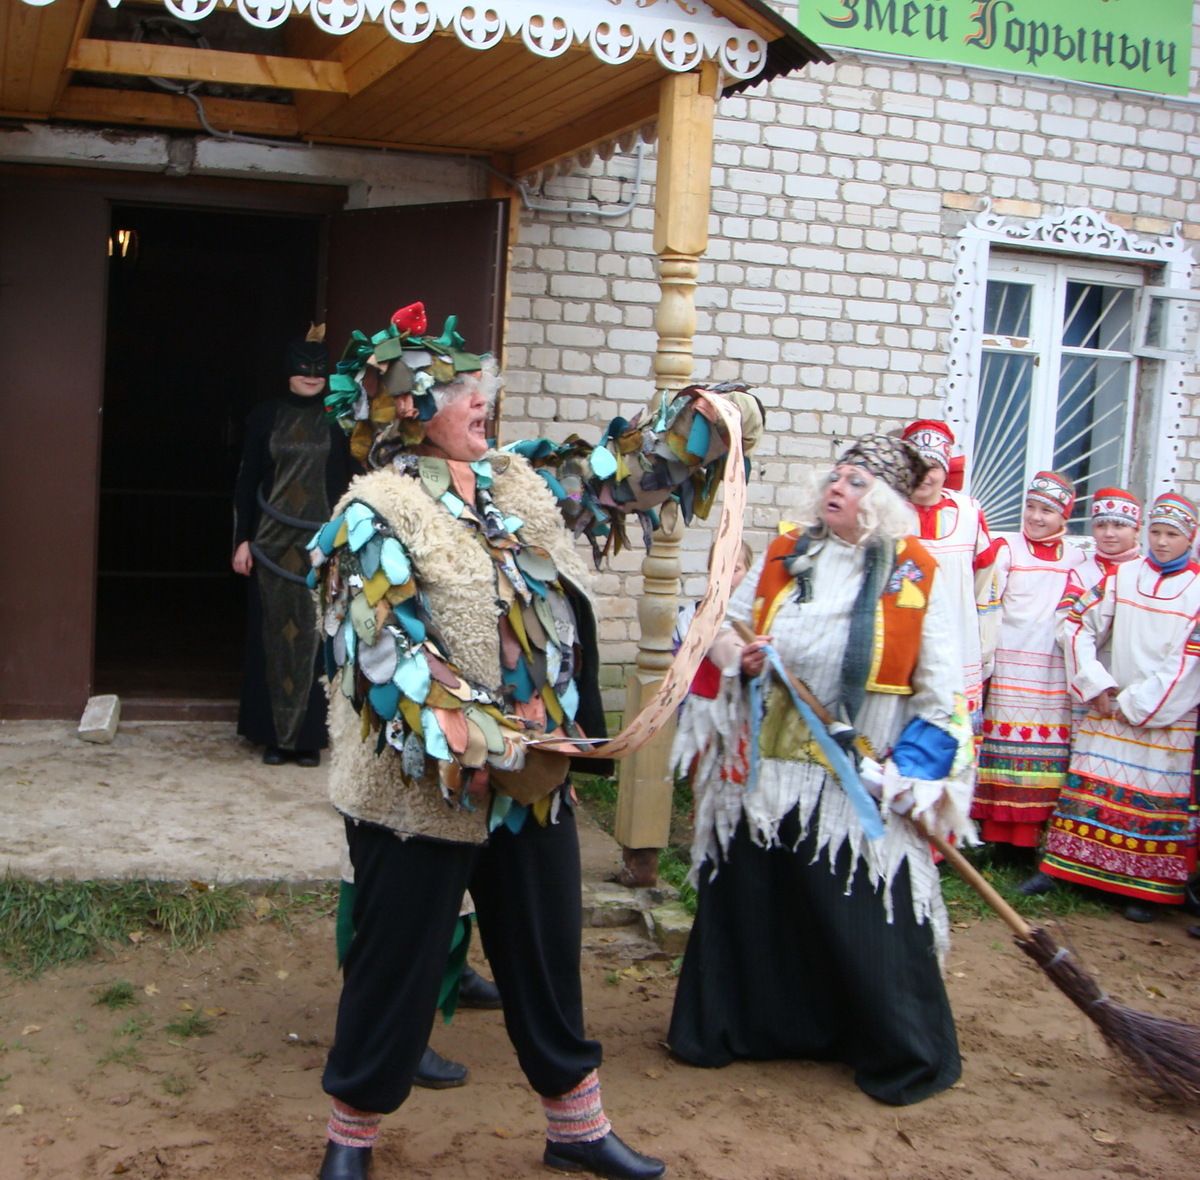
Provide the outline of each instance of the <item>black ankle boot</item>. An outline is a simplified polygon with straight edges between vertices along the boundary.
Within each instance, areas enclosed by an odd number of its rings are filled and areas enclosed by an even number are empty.
[[[458,1006],[463,1008],[486,1009],[500,1009],[502,1005],[500,993],[494,982],[488,980],[468,966],[463,966],[458,988]]]
[[[317,1180],[368,1180],[370,1175],[372,1148],[349,1147],[329,1141],[326,1146],[326,1151]]]
[[[468,1068],[464,1065],[444,1058],[427,1045],[413,1079],[413,1084],[424,1088],[437,1089],[454,1088],[465,1084],[468,1077]]]
[[[547,1141],[543,1159],[545,1165],[561,1172],[579,1173],[586,1172],[613,1180],[652,1180],[666,1172],[663,1161],[638,1153],[623,1142],[613,1131],[599,1139],[589,1142],[569,1144]]]

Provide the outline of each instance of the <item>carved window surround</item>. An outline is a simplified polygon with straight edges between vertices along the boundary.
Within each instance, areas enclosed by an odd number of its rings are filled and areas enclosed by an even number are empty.
[[[968,479],[980,366],[984,306],[992,249],[1065,255],[1102,262],[1137,263],[1147,269],[1147,284],[1189,291],[1197,260],[1176,226],[1172,235],[1140,236],[1110,222],[1103,214],[1082,207],[1063,207],[1039,219],[1013,220],[992,212],[988,201],[983,209],[957,236],[948,374],[942,385],[943,413],[968,455]],[[1154,496],[1174,485],[1184,405],[1184,375],[1187,363],[1178,359],[1143,360],[1150,382],[1145,386],[1152,403],[1146,434],[1152,450],[1144,466],[1148,492]]]

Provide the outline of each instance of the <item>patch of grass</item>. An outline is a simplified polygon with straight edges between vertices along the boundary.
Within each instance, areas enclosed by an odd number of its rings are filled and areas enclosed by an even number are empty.
[[[141,1062],[141,1052],[137,1044],[133,1042],[126,1042],[111,1047],[97,1059],[97,1064],[102,1067],[111,1064],[126,1066],[133,1066]]]
[[[138,1001],[132,983],[124,980],[119,980],[101,989],[98,993],[94,1003],[111,1010],[116,1010],[131,1006]]]
[[[619,971],[612,969],[607,972],[604,978],[607,986],[618,986],[620,982],[620,975]]]
[[[249,903],[245,892],[231,888],[144,881],[75,881],[37,882],[8,876],[0,882],[0,957],[10,971],[31,978],[52,967],[89,958],[106,945],[127,940],[132,935],[154,930],[164,934],[172,946],[191,950],[213,934],[238,924]]]
[[[607,833],[612,834],[615,820],[618,792],[616,777],[575,773],[571,781],[580,800],[586,807],[588,812]]]
[[[131,1016],[117,1028],[114,1035],[135,1040],[141,1039],[149,1022],[149,1018],[141,1016]]]
[[[171,1096],[180,1097],[189,1092],[193,1087],[193,1082],[173,1072],[164,1076],[160,1083],[163,1090]]]
[[[211,1035],[214,1030],[213,1021],[201,1013],[193,1011],[182,1014],[165,1026],[166,1032],[179,1037],[188,1038]]]
[[[698,903],[698,893],[687,879],[690,868],[690,857],[687,849],[674,846],[660,851],[659,858],[659,880],[677,889],[680,902],[691,915],[695,916]]]
[[[289,933],[294,930],[301,921],[312,921],[334,916],[337,910],[339,891],[339,885],[336,881],[298,888],[284,883],[272,886],[254,898],[252,907],[255,918],[260,921],[270,921]]]
[[[1005,900],[1024,917],[1036,923],[1051,918],[1063,918],[1079,915],[1099,915],[1108,912],[1111,907],[1091,892],[1061,881],[1050,893],[1031,897],[1018,893],[1018,888],[1033,872],[1031,864],[1014,864],[1003,860],[1003,851],[998,856],[994,846],[964,850],[966,857]],[[994,910],[948,865],[943,863],[940,867],[943,893],[952,918],[978,918],[994,915]]]

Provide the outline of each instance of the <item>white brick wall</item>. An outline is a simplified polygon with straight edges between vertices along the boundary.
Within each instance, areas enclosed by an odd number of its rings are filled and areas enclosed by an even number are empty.
[[[1032,219],[1063,205],[1090,207],[1135,232],[1168,233],[1177,221],[1187,241],[1200,242],[1200,106],[1194,102],[978,72],[954,65],[910,63],[835,50],[840,60],[721,101],[717,118],[710,237],[696,292],[695,378],[752,380],[768,409],[768,432],[756,456],[746,535],[758,550],[794,501],[803,473],[825,466],[847,434],[894,429],[910,418],[941,413],[940,380],[946,376],[957,231],[989,198],[995,211]],[[630,413],[651,396],[658,284],[652,241],[655,166],[651,152],[637,209],[616,222],[546,212],[524,213],[512,262],[504,435],[598,433],[612,416]],[[625,554],[598,581],[605,660],[630,664],[636,652],[639,557]],[[1194,369],[1185,376],[1178,473],[1182,491],[1200,494],[1200,434],[1194,426],[1200,387]],[[579,197],[581,180],[596,196],[613,196],[612,180],[633,176],[633,161],[619,155],[567,180],[549,182],[543,195]],[[702,525],[688,532],[682,550],[685,595],[701,594],[709,534]],[[1199,98],[1200,22],[1194,22],[1192,100]],[[611,690],[608,707],[621,708],[621,692]]]

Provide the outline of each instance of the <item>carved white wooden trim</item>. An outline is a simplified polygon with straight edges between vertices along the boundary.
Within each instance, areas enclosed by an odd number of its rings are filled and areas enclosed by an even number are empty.
[[[997,246],[1075,256],[1108,262],[1134,262],[1163,268],[1155,281],[1164,286],[1190,289],[1196,261],[1177,224],[1171,235],[1139,236],[1109,221],[1103,214],[1087,208],[1065,207],[1036,220],[1014,221],[994,213],[986,200],[982,211],[959,234],[955,249],[955,282],[952,298],[950,344],[946,377],[942,383],[943,414],[961,444],[968,448],[973,439],[985,297],[991,250]],[[1184,364],[1177,360],[1161,360],[1155,392],[1157,427],[1150,442],[1155,451],[1150,466],[1153,495],[1173,486],[1184,407]]]
[[[163,0],[167,12],[184,21],[200,21],[218,9],[234,8],[245,21],[259,28],[275,28],[292,16],[307,13],[322,32],[346,36],[367,20],[381,22],[391,36],[404,43],[424,42],[438,30],[451,30],[465,46],[480,50],[491,49],[504,38],[519,36],[532,53],[552,59],[574,45],[585,45],[606,64],[621,65],[639,52],[653,52],[664,69],[681,73],[693,69],[705,60],[717,61],[730,77],[749,80],[763,71],[768,43],[760,36],[733,23],[701,0],[418,0]],[[46,6],[54,0],[23,0],[34,6]],[[110,7],[119,7],[121,0],[106,0]]]

